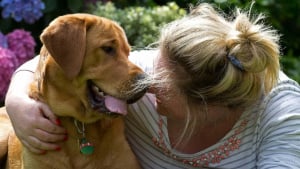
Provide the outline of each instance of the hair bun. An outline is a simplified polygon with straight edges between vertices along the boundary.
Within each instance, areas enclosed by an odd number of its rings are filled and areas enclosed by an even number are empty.
[[[237,9],[237,15],[235,19],[232,23],[232,31],[228,32],[227,39],[227,44],[228,54],[236,57],[242,64],[246,71],[255,72],[261,72],[265,70],[270,64],[278,64],[277,62],[279,55],[279,47],[278,43],[279,37],[276,31],[271,29],[260,22],[264,19],[264,15],[260,15],[253,21],[251,21],[247,14],[241,12]]]

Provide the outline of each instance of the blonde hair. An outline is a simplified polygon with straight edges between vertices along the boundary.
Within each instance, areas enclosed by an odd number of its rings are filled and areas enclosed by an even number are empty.
[[[250,12],[243,12],[237,8],[234,19],[228,19],[215,10],[211,5],[204,3],[191,9],[190,14],[183,18],[170,23],[162,30],[159,42],[161,56],[165,62],[164,66],[158,74],[165,84],[169,85],[172,84],[185,94],[188,100],[204,103],[210,103],[222,105],[230,107],[246,107],[255,103],[263,94],[267,94],[277,82],[280,67],[279,60],[280,49],[278,44],[279,36],[276,31],[267,26],[263,23],[264,16],[260,14],[255,19],[250,18]],[[193,114],[187,113],[187,122],[192,122],[188,125],[197,123],[193,119]],[[231,56],[242,66],[242,70],[228,58]]]
[[[263,15],[259,15],[255,20],[250,20],[249,15],[242,12],[238,9],[234,21],[227,20],[213,9],[211,5],[204,3],[193,9],[189,15],[181,19],[168,24],[162,31],[160,41],[159,40],[161,54],[168,62],[165,68],[174,73],[173,79],[168,80],[174,82],[178,88],[186,93],[186,95],[196,99],[203,99],[207,102],[212,102],[221,104],[227,106],[247,106],[252,104],[263,94],[268,93],[277,82],[280,67],[279,60],[279,47],[278,43],[279,37],[275,31],[259,22],[263,19]],[[228,59],[229,55],[235,57],[243,67],[242,71]]]

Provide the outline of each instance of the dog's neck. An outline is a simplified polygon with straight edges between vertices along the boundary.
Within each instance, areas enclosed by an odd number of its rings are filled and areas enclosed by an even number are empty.
[[[116,129],[121,130],[119,129],[123,130],[123,127],[120,126],[120,124],[123,124],[122,117],[114,118],[106,118],[90,124],[86,124],[75,119],[71,117],[59,117],[61,124],[64,128],[66,128],[68,135],[68,141],[72,142],[76,141],[78,145],[78,147],[77,151],[79,151],[83,154],[89,154],[93,153],[91,149],[93,149],[93,146],[97,146],[102,138],[108,133],[106,132],[111,132]]]

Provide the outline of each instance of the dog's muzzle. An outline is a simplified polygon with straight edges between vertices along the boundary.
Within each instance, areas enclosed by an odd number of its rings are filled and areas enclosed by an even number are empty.
[[[111,116],[114,115],[126,115],[127,113],[127,104],[131,104],[135,102],[141,98],[146,92],[148,88],[148,85],[141,85],[140,80],[143,80],[148,77],[145,73],[137,75],[133,80],[132,78],[131,82],[133,90],[127,93],[127,99],[122,99],[116,98],[107,94],[103,91],[90,80],[87,82],[88,98],[91,108],[100,113],[103,113]]]

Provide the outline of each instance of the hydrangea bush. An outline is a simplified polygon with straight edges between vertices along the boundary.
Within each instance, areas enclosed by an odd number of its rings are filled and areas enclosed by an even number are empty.
[[[18,62],[16,64],[17,67],[33,57],[35,52],[35,48],[36,44],[33,38],[30,33],[24,30],[20,29],[17,29],[12,32],[7,34],[7,38],[8,48],[12,51],[13,51],[16,57]]]
[[[15,29],[6,35],[5,35],[0,32],[0,95],[0,106],[4,105],[4,98],[6,94],[10,81],[12,75],[15,70],[22,64],[28,60],[34,57],[35,53],[35,49],[36,43],[30,32],[26,31],[22,29]],[[16,21],[16,23],[23,21],[27,24],[33,24],[43,16],[43,11],[45,8],[45,3],[41,0],[0,0],[1,14],[3,19],[11,18]],[[12,20],[7,20],[7,22],[10,26]],[[10,29],[3,30],[7,33]]]
[[[35,22],[36,20],[40,19],[43,15],[42,10],[46,9],[45,8],[45,3],[40,0],[3,0],[0,2],[0,6],[4,9],[2,9],[2,16],[3,18],[7,18],[12,17],[15,21],[19,22],[23,20],[27,23],[31,24]]]
[[[17,29],[12,32],[8,33],[5,37],[0,31],[0,87],[0,107],[2,103],[3,104],[5,97],[13,72],[22,64],[26,61],[34,57],[34,49],[36,45],[36,44],[33,38],[30,34],[31,33],[21,29]]]
[[[7,48],[8,44],[7,46],[7,39],[5,35],[3,35],[0,31],[0,47],[1,47]]]
[[[16,58],[13,52],[8,49],[1,47],[0,48],[0,83],[0,102],[3,102],[10,82],[11,77],[13,73],[16,68],[15,64],[16,62]]]

